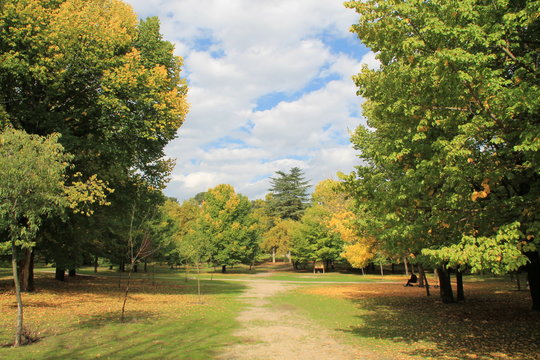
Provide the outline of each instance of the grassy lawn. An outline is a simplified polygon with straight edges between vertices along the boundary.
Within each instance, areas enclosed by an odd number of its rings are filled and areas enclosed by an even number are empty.
[[[307,286],[279,295],[273,299],[273,306],[293,306],[325,327],[339,331],[344,340],[372,350],[388,358],[416,359],[538,359],[540,352],[540,314],[529,312],[530,303],[528,291],[515,291],[514,285],[507,281],[482,279],[472,282],[469,278],[466,289],[467,302],[447,305],[439,302],[436,288],[432,297],[426,297],[423,289],[415,287],[405,288],[399,284],[374,284]]]
[[[251,270],[246,265],[239,265],[228,269],[226,273],[221,273],[220,269],[214,269],[210,267],[205,267],[200,269],[200,278],[203,280],[225,280],[230,279],[251,280],[255,279],[260,280],[268,280],[314,282],[349,282],[353,283],[362,282],[375,282],[386,281],[390,282],[401,281],[405,282],[406,280],[403,275],[386,275],[382,277],[379,275],[362,275],[357,273],[343,272],[328,272],[324,274],[320,273],[314,274],[309,271],[293,271],[288,264],[264,264],[258,266]],[[186,273],[185,268],[172,269],[166,266],[159,266],[149,265],[146,273],[142,271],[142,266],[139,267],[139,272],[131,274],[133,278],[150,280],[152,279],[163,280],[167,279],[176,281],[186,279]],[[120,274],[115,270],[111,270],[107,267],[99,267],[97,275],[102,276],[111,276],[117,278]],[[86,267],[77,270],[79,274],[94,275],[94,268]],[[191,279],[197,278],[196,269],[189,267],[187,276]],[[35,272],[52,272],[55,270],[49,267],[37,267]],[[126,277],[128,273],[124,273],[120,275]]]
[[[198,297],[195,281],[154,281],[139,279],[134,281],[127,304],[126,320],[122,323],[119,318],[122,302],[122,290],[116,277],[75,277],[64,283],[53,280],[53,275],[40,273],[36,278],[37,292],[24,295],[26,325],[41,338],[37,343],[17,349],[6,347],[0,347],[0,359],[85,359],[94,358],[117,359],[139,358],[144,359],[208,359],[213,357],[221,347],[239,341],[231,335],[237,324],[235,319],[242,306],[236,299],[244,287],[239,283],[228,283],[221,281],[203,281],[203,298]],[[4,268],[0,275],[0,311],[0,344],[7,344],[11,342],[15,322],[16,304],[8,272]]]

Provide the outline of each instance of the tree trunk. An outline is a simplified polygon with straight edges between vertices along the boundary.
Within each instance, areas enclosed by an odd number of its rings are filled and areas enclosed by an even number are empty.
[[[384,272],[382,263],[378,264],[380,265],[380,268],[381,276],[384,276]]]
[[[147,261],[144,261],[144,273],[147,273]]]
[[[274,247],[272,247],[272,263],[276,263],[276,248]]]
[[[222,273],[226,273],[226,265],[222,265]]]
[[[395,265],[392,261],[391,266],[391,274],[394,274],[395,272]]]
[[[71,277],[75,277],[76,275],[76,269],[70,269],[68,272],[68,276]]]
[[[365,275],[365,272],[363,266],[361,269],[362,275]]]
[[[465,301],[465,298],[463,284],[463,274],[460,270],[456,270],[456,274],[457,294],[457,301]]]
[[[138,271],[138,264],[133,264],[132,267],[133,272],[137,273]]]
[[[17,253],[17,249],[13,240],[11,245],[12,249],[12,267],[13,277],[15,288],[16,293],[17,309],[17,325],[16,330],[15,341],[14,346],[17,347],[21,345],[21,340],[23,329],[23,306],[21,292],[20,284],[18,274],[17,263],[18,257]]]
[[[429,298],[430,294],[430,285],[429,285],[427,276],[425,276],[425,273],[423,268],[422,267],[421,271],[424,272],[424,280],[425,282],[426,296],[428,296]]]
[[[24,249],[22,256],[22,258],[18,261],[19,265],[19,279],[20,283],[21,291],[26,292],[31,292],[35,290],[34,283],[34,276],[33,272],[34,260],[34,252],[30,249]]]
[[[420,264],[418,264],[418,286],[423,288],[424,287],[426,286],[427,282],[427,280],[425,272],[423,266]]]
[[[527,275],[532,303],[532,310],[536,311],[540,311],[540,257],[538,252],[530,252],[526,254],[530,261],[526,267],[527,271]]]
[[[55,280],[61,281],[65,281],[65,269],[60,267],[56,267],[55,276]]]
[[[98,256],[95,256],[94,261],[94,273],[97,273],[98,271]]]
[[[287,256],[289,263],[290,264],[292,264],[293,263],[290,251],[288,251],[286,256]]]
[[[446,265],[441,265],[438,269],[440,292],[441,299],[443,303],[451,303],[455,302],[452,289],[450,277],[450,273],[446,267]]]
[[[404,261],[405,273],[407,277],[409,276],[409,272],[408,265],[407,257],[404,257],[403,260]]]
[[[121,313],[121,322],[123,322],[125,318],[125,308],[129,292],[130,286],[131,277],[133,268],[133,262],[129,272],[126,287],[125,289],[123,303]]]

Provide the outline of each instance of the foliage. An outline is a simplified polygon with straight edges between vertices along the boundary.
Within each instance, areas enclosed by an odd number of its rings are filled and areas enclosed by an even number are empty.
[[[367,99],[363,107],[369,128],[358,128],[351,139],[364,163],[345,180],[348,192],[355,198],[361,231],[376,238],[388,254],[425,253],[434,261],[469,265],[477,270],[484,269],[512,271],[527,263],[531,274],[536,273],[533,287],[540,288],[538,272],[538,221],[533,214],[538,212],[540,149],[537,142],[539,131],[537,120],[540,108],[540,82],[538,76],[538,42],[532,39],[537,37],[540,21],[536,15],[539,1],[514,2],[498,1],[425,2],[420,0],[407,2],[391,1],[350,1],[345,3],[361,15],[353,29],[367,46],[376,52],[381,66],[377,69],[364,68],[355,78],[361,96]],[[503,254],[503,264],[497,264],[496,255],[487,260],[478,254],[487,248],[494,254]],[[467,250],[456,254],[456,248]],[[535,306],[540,308],[540,298]]]
[[[236,193],[232,185],[220,185],[207,191],[200,213],[194,225],[192,234],[193,240],[205,245],[198,247],[204,249],[204,256],[214,264],[225,266],[240,263],[252,263],[257,253],[259,232],[258,227],[250,213],[251,205],[247,197]]]
[[[287,220],[278,220],[277,223],[263,234],[261,245],[261,248],[265,250],[270,250],[274,249],[277,254],[282,256],[287,254],[291,247],[292,237],[293,232],[294,234],[294,229],[298,226],[298,222],[289,219]]]
[[[62,0],[58,1],[6,0],[0,7],[0,46],[2,57],[0,64],[0,122],[8,122],[31,133],[42,135],[60,133],[62,146],[73,155],[73,167],[67,171],[68,182],[77,185],[81,177],[115,189],[115,193],[108,198],[112,205],[108,210],[90,201],[78,212],[95,213],[92,219],[69,213],[69,226],[64,226],[58,218],[49,219],[38,236],[39,250],[54,254],[58,261],[81,259],[82,248],[101,256],[117,251],[122,244],[112,244],[125,225],[123,219],[130,210],[130,203],[123,200],[130,199],[141,182],[148,188],[163,189],[175,161],[164,159],[164,146],[175,137],[178,128],[182,123],[188,108],[186,101],[187,85],[180,75],[182,60],[173,54],[173,44],[163,40],[159,32],[159,21],[155,18],[138,21],[131,7],[120,0]],[[107,237],[113,233],[107,244],[95,239]],[[79,260],[73,262],[72,266],[81,265]],[[83,193],[88,191],[82,187],[78,190]]]
[[[21,345],[21,338],[23,334],[23,307],[17,265],[19,248],[32,248],[35,244],[35,237],[42,222],[42,218],[57,213],[61,213],[66,207],[76,207],[78,203],[98,202],[103,204],[106,191],[102,182],[96,181],[94,177],[87,183],[78,182],[70,186],[65,185],[64,173],[72,157],[64,153],[62,146],[57,142],[59,135],[55,134],[48,137],[43,137],[28,134],[24,131],[7,127],[0,135],[0,171],[2,178],[0,185],[0,233],[7,233],[7,241],[2,244],[4,249],[11,248],[13,276],[16,292],[18,314],[15,346]]]
[[[86,182],[77,181],[71,184],[66,184],[64,174],[73,156],[65,153],[63,148],[58,142],[59,135],[55,134],[45,137],[28,134],[21,130],[17,130],[7,127],[0,135],[0,171],[2,175],[2,181],[0,185],[0,230],[7,231],[9,240],[22,247],[34,247],[34,239],[44,216],[61,213],[65,208],[74,208],[78,211],[84,212],[84,205],[90,203],[106,204],[105,197],[109,189],[101,182],[92,177]]]
[[[281,171],[276,171],[277,177],[271,179],[271,187],[269,190],[271,194],[269,198],[269,213],[276,218],[298,220],[302,217],[303,212],[307,206],[308,202],[308,196],[309,182],[304,179],[304,175],[301,169],[293,166],[288,173]]]
[[[299,224],[293,234],[291,248],[291,254],[293,259],[296,263],[303,264],[312,261],[323,261],[331,262],[338,259],[343,249],[343,242],[339,235],[330,229],[327,225],[330,215],[328,211],[321,205],[314,205],[307,209]]]

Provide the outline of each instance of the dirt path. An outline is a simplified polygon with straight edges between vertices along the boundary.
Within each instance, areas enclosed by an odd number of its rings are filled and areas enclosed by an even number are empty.
[[[302,316],[293,308],[284,306],[280,308],[268,307],[270,297],[280,292],[295,288],[299,285],[271,281],[246,281],[247,289],[241,298],[249,304],[247,309],[241,313],[237,319],[241,324],[241,329],[234,334],[242,338],[242,343],[228,348],[217,358],[221,360],[248,360],[269,360],[318,359],[331,358],[337,360],[370,359],[377,359],[370,351],[361,351],[350,345],[339,343],[336,339],[332,331],[322,328],[309,319]]]

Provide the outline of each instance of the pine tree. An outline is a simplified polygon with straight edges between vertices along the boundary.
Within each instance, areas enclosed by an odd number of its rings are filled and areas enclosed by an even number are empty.
[[[309,198],[308,193],[310,186],[308,181],[304,179],[304,175],[301,169],[297,167],[292,167],[288,173],[281,171],[276,172],[277,176],[270,179],[272,185],[269,190],[272,195],[269,201],[269,208],[271,215],[283,219],[291,219],[297,221],[302,217],[303,213],[307,206]]]

